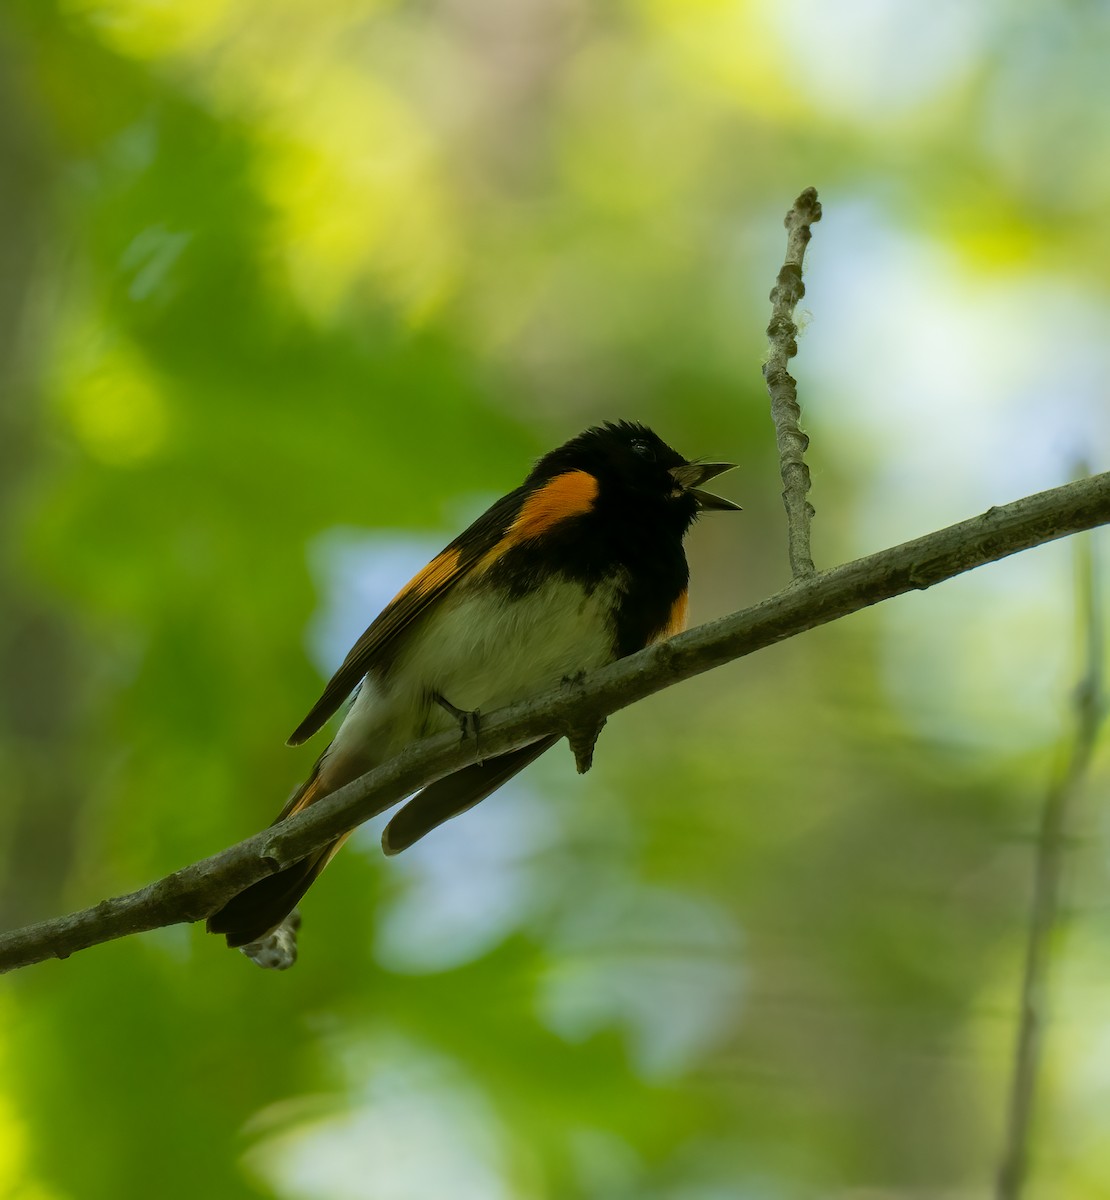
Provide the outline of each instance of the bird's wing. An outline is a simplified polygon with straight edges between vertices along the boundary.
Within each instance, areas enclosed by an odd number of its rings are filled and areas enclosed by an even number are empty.
[[[498,544],[520,510],[522,499],[515,491],[499,500],[408,582],[358,639],[327,685],[316,703],[288,740],[289,745],[300,745],[322,727],[381,656],[416,619],[463,578]]]
[[[414,621],[467,575],[487,569],[509,549],[540,536],[558,522],[588,512],[598,492],[597,480],[585,471],[569,471],[548,480],[539,487],[522,486],[495,503],[424,568],[396,596],[357,641],[307,716],[288,739],[288,745],[299,745],[324,725],[369,670],[379,663]]]
[[[469,765],[423,789],[397,812],[388,823],[382,835],[383,850],[388,856],[400,853],[443,822],[466,811],[484,799],[552,746],[562,734],[547,735],[538,741],[482,762]]]

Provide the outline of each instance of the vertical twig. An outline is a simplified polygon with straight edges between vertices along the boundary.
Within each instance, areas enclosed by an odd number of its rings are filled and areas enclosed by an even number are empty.
[[[1073,714],[1074,726],[1069,745],[1061,756],[1045,798],[1040,821],[1014,1059],[1005,1142],[997,1179],[996,1200],[1020,1200],[1028,1170],[1030,1133],[1045,1030],[1051,943],[1057,924],[1064,859],[1064,840],[1068,829],[1070,804],[1081,788],[1091,758],[1104,713],[1102,668],[1103,658],[1103,634],[1097,565],[1090,535],[1076,540],[1079,623],[1085,648],[1083,672],[1074,695]]]
[[[799,428],[800,414],[795,380],[787,371],[787,361],[797,353],[794,311],[805,290],[802,278],[802,264],[806,247],[811,237],[811,225],[821,219],[822,211],[815,188],[810,187],[799,195],[784,221],[788,234],[785,260],[771,293],[772,315],[767,330],[770,348],[763,372],[770,398],[784,487],[783,500],[787,516],[789,558],[793,579],[798,580],[814,573],[810,544],[810,530],[814,509],[806,498],[811,484],[809,469],[803,457],[810,440]]]

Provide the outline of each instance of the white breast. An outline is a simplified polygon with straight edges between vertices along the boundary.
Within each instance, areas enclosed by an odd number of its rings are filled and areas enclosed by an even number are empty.
[[[614,631],[610,616],[625,582],[616,577],[585,595],[582,585],[557,578],[521,598],[462,585],[424,620],[412,641],[395,660],[385,680],[366,679],[334,742],[327,759],[328,775],[356,775],[391,757],[411,740],[454,726],[453,718],[431,699],[438,693],[458,709],[487,713],[556,686],[564,679],[606,664],[613,658]]]
[[[610,617],[620,585],[616,581],[597,587],[588,597],[580,584],[557,579],[518,599],[503,595],[495,608],[491,608],[489,590],[460,589],[458,597],[439,611],[414,642],[412,649],[400,660],[394,673],[399,687],[434,689],[460,709],[489,711],[553,687],[564,678],[606,663],[612,659],[614,632]]]

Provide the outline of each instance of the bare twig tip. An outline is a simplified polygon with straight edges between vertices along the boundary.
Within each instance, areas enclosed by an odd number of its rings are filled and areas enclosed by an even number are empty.
[[[810,439],[799,430],[801,414],[797,399],[796,382],[786,369],[787,362],[797,354],[797,327],[793,319],[796,306],[805,294],[802,266],[806,246],[811,238],[810,225],[821,218],[821,208],[815,188],[809,187],[798,196],[783,222],[788,232],[785,257],[770,295],[772,314],[767,330],[770,346],[764,372],[769,394],[784,487],[783,500],[787,516],[788,551],[792,575],[795,579],[811,575],[815,571],[810,549],[810,528],[814,511],[807,499],[811,476],[803,458]]]
[[[822,214],[822,207],[818,197],[817,189],[811,186],[807,188],[796,198],[793,207],[786,220],[789,224],[791,219],[796,217],[806,224],[811,224],[820,221]]]

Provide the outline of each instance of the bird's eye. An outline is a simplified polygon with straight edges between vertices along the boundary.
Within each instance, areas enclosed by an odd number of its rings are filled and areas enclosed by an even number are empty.
[[[656,455],[652,447],[646,441],[640,440],[636,440],[631,443],[631,448],[635,454],[649,462],[654,462],[656,459]]]

